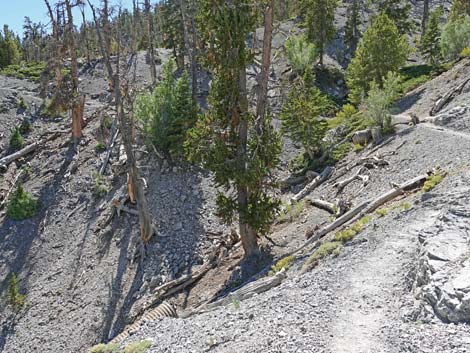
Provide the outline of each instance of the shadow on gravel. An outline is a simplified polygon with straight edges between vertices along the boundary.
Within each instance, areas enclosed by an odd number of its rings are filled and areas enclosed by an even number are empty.
[[[407,95],[400,100],[399,101],[397,105],[399,109],[399,113],[401,113],[409,109],[415,105],[415,103],[421,99],[425,91],[424,87],[420,89],[415,91],[414,93]]]
[[[69,166],[72,161],[75,150],[74,146],[71,144],[66,152],[64,160],[60,168],[53,178],[51,182],[44,186],[40,191],[38,199],[40,204],[39,212],[32,219],[23,221],[15,221],[5,217],[0,227],[0,254],[8,254],[11,248],[14,257],[5,261],[7,270],[4,279],[0,285],[0,293],[4,291],[8,285],[8,274],[13,272],[16,273],[21,273],[24,268],[29,268],[31,257],[30,250],[35,239],[40,237],[41,229],[47,218],[47,209],[55,206],[57,202],[57,194],[64,180],[64,176]],[[30,273],[28,271],[22,279],[22,286],[27,286]]]

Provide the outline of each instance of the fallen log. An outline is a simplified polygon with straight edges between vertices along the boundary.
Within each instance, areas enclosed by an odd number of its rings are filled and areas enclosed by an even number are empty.
[[[305,186],[305,188],[295,195],[290,200],[291,204],[297,202],[301,200],[309,194],[317,187],[325,181],[330,177],[334,170],[334,168],[329,166],[324,169],[322,173]]]
[[[360,174],[365,170],[365,167],[360,167],[354,175],[350,177],[338,182],[334,184],[334,187],[337,188],[337,193],[338,193],[342,192],[345,187],[355,180],[359,179],[363,181],[365,185],[368,181],[368,176],[364,176]]]
[[[49,141],[54,139],[62,133],[64,132],[60,131],[57,131],[59,132],[53,132],[50,136],[39,141],[33,143],[14,153],[4,157],[0,159],[0,165],[7,166],[14,161],[15,161],[20,158],[25,156],[39,148],[40,146]]]
[[[308,202],[315,207],[322,209],[334,215],[337,213],[338,209],[337,205],[333,203],[324,200],[318,199],[307,199]]]
[[[109,141],[108,142],[106,149],[106,153],[105,160],[104,160],[99,172],[102,176],[105,173],[107,165],[109,161],[110,157],[112,151],[116,140],[119,133],[119,129],[117,127],[117,119],[114,119],[111,129],[111,137]]]
[[[0,190],[0,209],[2,209],[8,201],[11,193],[15,187],[19,179],[23,172],[23,170],[19,170],[14,162],[9,167],[5,175],[4,179],[4,183]]]
[[[457,96],[460,95],[464,87],[470,82],[470,78],[468,78],[461,84],[454,89],[445,94],[441,99],[437,100],[433,106],[430,111],[430,116],[434,116],[438,113]]]

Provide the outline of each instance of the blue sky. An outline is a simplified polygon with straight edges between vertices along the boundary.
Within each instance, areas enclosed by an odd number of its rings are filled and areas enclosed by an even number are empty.
[[[40,22],[44,24],[49,24],[48,12],[44,0],[0,0],[0,28],[3,28],[3,24],[8,24],[11,29],[22,36],[23,31],[22,28],[25,16],[30,17],[33,22]],[[121,3],[123,7],[130,9],[132,8],[132,0],[109,0],[110,4],[117,5]],[[81,15],[78,9],[76,9],[74,19],[76,23],[80,23]],[[101,0],[92,0],[91,2],[95,5],[99,4]],[[87,18],[91,20],[92,19],[90,10],[87,13]],[[52,6],[57,0],[49,0]],[[139,1],[140,4],[143,1]]]

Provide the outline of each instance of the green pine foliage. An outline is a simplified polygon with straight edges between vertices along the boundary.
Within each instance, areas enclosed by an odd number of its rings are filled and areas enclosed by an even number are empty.
[[[36,214],[38,207],[38,201],[32,197],[32,195],[25,190],[22,185],[19,185],[17,189],[12,194],[8,205],[7,212],[8,216],[14,220],[24,220],[32,217]]]
[[[303,75],[307,69],[312,69],[315,63],[318,58],[318,52],[314,44],[308,42],[305,35],[298,36],[293,36],[289,37],[285,43],[286,55],[290,64],[297,75]]]
[[[334,106],[330,99],[317,88],[312,85],[307,83],[308,80],[298,78],[291,89],[288,96],[287,102],[283,105],[280,117],[282,124],[282,131],[290,137],[293,141],[301,144],[304,148],[310,160],[320,156],[322,151],[322,141],[329,127],[326,117],[334,112]]]
[[[0,32],[0,68],[3,68],[9,65],[15,64],[19,64],[22,56],[21,51],[21,46],[19,41],[12,31],[10,31],[7,25],[4,25],[3,32],[4,33]]]
[[[388,133],[392,132],[391,117],[391,110],[394,104],[399,97],[401,78],[398,74],[389,72],[381,88],[377,83],[373,82],[368,96],[365,101],[366,110],[365,114],[369,121],[371,126],[380,126],[384,133]]]
[[[443,8],[439,7],[431,13],[425,33],[421,40],[420,46],[420,50],[422,54],[430,64],[435,68],[439,63],[441,56],[440,39],[441,41],[441,30],[439,25],[441,17],[443,13]]]
[[[361,13],[364,7],[363,0],[352,0],[347,10],[347,17],[345,26],[345,30],[344,41],[349,48],[350,52],[354,53],[357,47],[357,45],[361,37],[360,27],[361,21]]]
[[[453,21],[464,18],[466,16],[470,16],[470,1],[466,0],[453,0],[453,3],[451,9],[450,15],[449,17],[451,21]]]
[[[302,0],[304,19],[305,17],[305,25],[307,29],[307,34],[308,40],[314,43],[319,52],[320,64],[322,64],[326,45],[333,39],[336,32],[336,29],[334,25],[334,21],[335,11],[338,5],[338,0]]]
[[[257,234],[266,234],[275,219],[279,201],[272,196],[274,185],[271,174],[278,164],[281,147],[281,140],[279,135],[274,129],[268,114],[262,121],[256,119],[248,110],[248,102],[244,85],[245,72],[247,65],[253,61],[252,53],[246,46],[245,39],[255,28],[256,14],[253,1],[235,0],[228,4],[223,0],[205,0],[201,2],[199,24],[205,41],[218,44],[208,48],[206,64],[214,74],[209,99],[209,110],[200,117],[195,127],[189,131],[188,139],[185,145],[188,157],[192,162],[200,162],[206,168],[213,172],[216,185],[225,189],[217,197],[218,214],[225,222],[230,223],[237,217],[242,228],[247,226]],[[253,247],[244,249],[251,255]]]
[[[123,353],[146,353],[148,350],[152,345],[152,341],[148,340],[143,340],[143,341],[132,343],[125,347],[123,351]]]
[[[172,49],[174,58],[175,58],[178,64],[178,68],[182,68],[181,65],[184,60],[185,51],[186,51],[184,39],[184,30],[180,4],[179,0],[164,0],[161,9],[161,29],[163,36],[163,45],[167,48]]]
[[[99,344],[94,346],[90,349],[90,353],[119,353],[120,349],[118,344],[114,344],[108,343],[110,344]]]
[[[25,143],[24,139],[21,133],[21,131],[19,127],[17,127],[12,130],[12,133],[10,137],[10,143],[9,141],[10,147],[13,151],[19,150],[24,147]]]
[[[11,305],[16,309],[17,309],[21,308],[24,304],[25,299],[25,295],[21,294],[20,295],[19,288],[17,277],[15,273],[12,273],[9,280],[8,285],[8,298],[10,305]]]
[[[411,34],[414,26],[410,14],[412,7],[409,0],[374,0],[379,4],[379,9],[389,17],[394,23],[397,27],[400,34]]]
[[[170,60],[164,65],[162,82],[156,87],[152,93],[146,93],[139,96],[136,103],[135,114],[136,118],[143,122],[144,130],[146,136],[150,143],[154,144],[160,151],[177,155],[181,153],[187,130],[194,126],[198,112],[197,104],[192,97],[187,73],[183,74],[179,79],[175,79],[173,72],[175,68],[174,62]]]
[[[380,87],[383,87],[383,81],[389,72],[395,72],[405,63],[409,50],[406,38],[399,33],[397,28],[393,22],[386,15],[382,13],[373,22],[371,26],[367,28],[362,39],[359,43],[355,56],[348,67],[346,74],[347,83],[350,90],[349,98],[351,102],[357,104],[366,96],[373,81]]]
[[[447,59],[453,60],[457,59],[462,51],[468,46],[470,46],[470,16],[465,16],[457,19],[453,21],[449,21],[444,27],[442,31],[441,46],[442,55]]]

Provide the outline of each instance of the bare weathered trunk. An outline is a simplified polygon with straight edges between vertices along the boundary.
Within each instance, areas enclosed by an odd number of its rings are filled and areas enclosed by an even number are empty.
[[[156,71],[155,64],[154,47],[153,42],[154,38],[153,27],[153,17],[152,19],[150,0],[145,0],[145,9],[147,21],[148,43],[148,55],[149,59],[150,71],[152,83],[154,86],[156,83]]]
[[[259,88],[257,105],[256,110],[256,115],[258,120],[264,120],[266,112],[267,98],[269,78],[269,73],[271,62],[272,37],[273,33],[274,2],[275,0],[270,0],[267,5],[265,12],[265,18],[263,42],[262,64],[260,76],[259,81]],[[262,126],[262,122],[260,125]]]
[[[104,40],[103,35],[100,29],[100,24],[98,20],[94,6],[91,4],[90,0],[87,0],[88,3],[92,11],[93,18],[95,23],[95,26],[97,31],[98,41],[100,48],[101,54],[103,57],[108,75],[108,82],[110,90],[113,90],[114,84],[113,71],[109,55],[110,55],[110,52],[106,51],[105,42],[105,38]]]
[[[87,30],[87,25],[86,20],[84,3],[81,3],[80,8],[82,19],[83,25],[82,23],[83,29],[83,39],[85,43],[86,49],[86,59],[88,64],[90,64],[91,60],[91,57],[90,52],[91,52]]]
[[[53,55],[53,62],[55,74],[56,87],[59,88],[62,80],[60,63],[61,57],[60,41],[58,28],[58,24],[48,0],[45,0],[46,6],[47,6],[50,18],[53,28],[54,47],[55,55]]]
[[[196,99],[198,90],[197,83],[197,64],[196,60],[197,56],[197,32],[195,20],[196,12],[195,0],[192,0],[191,7],[191,21],[192,41],[191,50],[192,54],[191,61],[191,71],[192,93],[193,99]]]
[[[84,124],[83,116],[85,99],[84,96],[79,96],[78,81],[78,65],[74,33],[72,8],[70,0],[65,0],[65,2],[68,20],[68,36],[69,48],[71,59],[71,68],[72,90],[72,104],[71,108],[72,122],[72,137],[75,143],[82,137],[82,128]]]
[[[103,16],[103,33],[104,45],[105,49],[109,56],[111,56],[111,33],[109,19],[109,7],[108,0],[103,0],[103,10],[102,8]]]
[[[117,114],[124,146],[127,157],[127,161],[129,181],[128,186],[129,190],[133,191],[138,207],[140,230],[141,238],[144,244],[148,244],[154,233],[154,229],[151,222],[151,219],[144,190],[139,174],[132,145],[130,119],[127,119],[124,109],[124,105],[121,94],[120,85],[120,73],[119,69],[120,51],[120,37],[118,40],[118,63],[115,76],[109,58],[109,53],[105,52],[104,55],[109,78],[115,88],[114,91]],[[95,20],[100,47],[105,50],[102,36],[97,20],[95,11],[89,0],[88,1],[90,6]],[[118,35],[120,30],[118,27]]]
[[[251,226],[247,223],[242,214],[239,214],[239,230],[245,257],[249,257],[256,254],[259,250],[256,233]],[[246,173],[247,168],[246,164],[248,133],[248,121],[240,117],[239,128],[239,133],[238,160],[242,174]],[[239,73],[240,110],[242,115],[248,112],[248,106],[246,82],[246,69],[242,68]],[[237,197],[238,205],[240,210],[247,209],[250,191],[246,186],[238,186],[237,193]]]
[[[423,7],[423,13],[421,25],[421,37],[423,37],[426,31],[428,21],[429,17],[429,0],[424,0]]]

